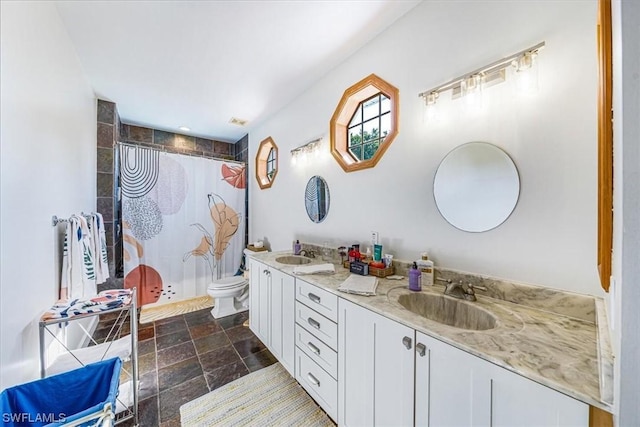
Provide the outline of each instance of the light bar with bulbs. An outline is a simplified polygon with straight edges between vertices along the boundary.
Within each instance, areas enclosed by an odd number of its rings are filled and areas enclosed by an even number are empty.
[[[485,88],[501,82],[505,80],[505,69],[511,66],[517,71],[521,71],[531,68],[539,51],[545,46],[545,42],[543,41],[533,46],[472,71],[429,90],[419,93],[418,96],[424,99],[427,106],[435,104],[441,92],[452,90],[452,97],[456,98],[472,92],[480,88]]]
[[[316,149],[321,143],[323,139],[322,137],[315,139],[304,144],[291,150],[291,155],[294,160],[299,156],[304,154],[313,153]]]

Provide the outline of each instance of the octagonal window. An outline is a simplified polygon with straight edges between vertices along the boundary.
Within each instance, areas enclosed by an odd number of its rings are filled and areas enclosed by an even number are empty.
[[[347,172],[373,167],[380,159],[397,134],[398,100],[398,90],[387,82],[372,74],[346,90],[331,120],[331,152],[343,169]]]
[[[256,156],[256,178],[261,189],[270,188],[277,174],[278,166],[278,148],[272,138],[268,137],[260,143]]]

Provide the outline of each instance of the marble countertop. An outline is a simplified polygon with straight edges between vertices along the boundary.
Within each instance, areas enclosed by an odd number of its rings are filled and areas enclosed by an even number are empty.
[[[350,275],[349,271],[338,264],[334,275],[305,275],[296,277],[320,287],[345,299],[481,358],[593,406],[612,412],[612,406],[606,398],[609,390],[601,390],[602,384],[610,381],[601,378],[601,361],[599,356],[598,327],[597,322],[575,317],[570,317],[537,308],[535,304],[526,305],[483,296],[476,292],[477,302],[460,301],[490,312],[497,320],[497,326],[492,329],[477,331],[461,329],[430,320],[409,311],[397,302],[398,295],[412,293],[407,288],[407,280],[397,280],[379,279],[376,295],[368,297],[349,294],[337,291],[338,286]],[[295,266],[279,263],[275,259],[291,252],[261,252],[248,255],[270,266],[292,275]],[[443,294],[443,286],[436,285],[423,288],[422,293]],[[312,263],[322,263],[316,259]]]

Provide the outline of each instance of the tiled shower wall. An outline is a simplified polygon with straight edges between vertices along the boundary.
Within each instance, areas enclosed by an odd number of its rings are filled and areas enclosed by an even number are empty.
[[[122,242],[116,226],[120,212],[119,206],[114,203],[115,197],[114,193],[115,152],[118,142],[158,149],[166,152],[220,159],[241,161],[246,163],[248,158],[248,136],[243,137],[237,144],[190,136],[149,128],[126,124],[121,122],[115,103],[98,99],[97,120],[97,209],[104,217],[107,242],[107,249],[109,256],[110,279],[105,283],[99,286],[99,290],[119,288],[123,288],[122,267]],[[248,194],[245,198],[245,207],[248,213]],[[245,230],[245,243],[248,235],[248,221]]]
[[[114,147],[119,138],[121,123],[115,104],[107,101],[98,100],[97,113],[97,211],[101,213],[105,223],[105,227],[110,277],[104,284],[98,285],[98,290],[110,289],[123,287],[123,280],[116,277],[116,259],[121,258],[121,247],[114,243]]]
[[[248,153],[249,139],[248,135],[246,135],[235,143],[235,160],[248,164]],[[249,214],[249,196],[248,194],[249,188],[248,181],[250,177],[246,176],[247,182],[245,193],[245,247],[249,242],[248,238],[249,220],[248,222]],[[247,175],[248,173],[248,167],[247,169]]]

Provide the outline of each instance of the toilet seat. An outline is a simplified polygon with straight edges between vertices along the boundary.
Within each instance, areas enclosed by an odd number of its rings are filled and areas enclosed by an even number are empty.
[[[213,281],[208,287],[208,290],[221,290],[239,287],[247,284],[247,280],[242,276],[233,276],[225,278]]]

